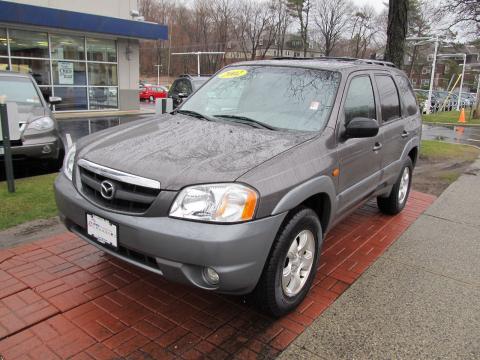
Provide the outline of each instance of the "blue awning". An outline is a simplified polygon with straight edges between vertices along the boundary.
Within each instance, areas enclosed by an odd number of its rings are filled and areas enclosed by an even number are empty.
[[[44,7],[21,4],[0,0],[0,22],[4,22],[19,25],[29,25],[63,29],[83,32],[87,32],[113,35],[121,37],[125,37],[158,40],[168,40],[168,27],[163,25],[96,15],[62,10]]]

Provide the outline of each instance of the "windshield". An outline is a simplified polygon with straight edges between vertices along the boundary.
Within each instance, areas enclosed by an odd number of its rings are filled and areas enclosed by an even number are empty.
[[[182,105],[181,109],[196,112],[207,116],[221,118],[226,121],[233,121],[239,117],[250,119],[264,124],[272,128],[305,131],[318,131],[322,129],[329,117],[340,79],[340,74],[336,72],[301,68],[266,66],[229,67],[218,74],[195,93]]]
[[[0,95],[6,95],[7,102],[15,102],[19,104],[26,105],[36,106],[41,107],[43,106],[41,102],[37,92],[32,82],[29,78],[18,77],[8,76],[0,76]]]

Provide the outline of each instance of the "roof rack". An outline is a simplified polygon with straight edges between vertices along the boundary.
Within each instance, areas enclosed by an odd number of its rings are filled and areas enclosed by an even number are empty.
[[[306,57],[302,58],[296,57],[275,57],[271,60],[309,60],[326,61],[330,60],[339,61],[350,62],[359,64],[363,64],[380,65],[388,67],[396,68],[396,65],[391,62],[387,61],[368,59],[362,59],[350,57]]]

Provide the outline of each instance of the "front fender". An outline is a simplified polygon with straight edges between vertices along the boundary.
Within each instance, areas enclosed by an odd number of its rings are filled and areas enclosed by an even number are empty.
[[[325,175],[324,175],[310,179],[292,189],[284,195],[272,211],[272,215],[276,215],[290,210],[296,207],[312,196],[323,193],[327,195],[330,201],[330,212],[327,223],[330,224],[332,214],[336,214],[336,207],[337,207],[335,186],[331,178]],[[324,230],[325,231],[329,228],[326,226]]]

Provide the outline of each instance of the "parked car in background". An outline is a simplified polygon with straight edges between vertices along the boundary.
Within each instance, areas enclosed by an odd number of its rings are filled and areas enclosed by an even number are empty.
[[[140,90],[139,95],[140,101],[145,100],[149,100],[147,101],[153,102],[158,98],[165,98],[168,96],[168,92],[167,88],[163,86],[153,85],[146,85]]]
[[[188,97],[205,83],[209,78],[209,76],[198,76],[186,75],[182,75],[174,81],[171,86],[168,93],[168,97],[173,98],[173,107],[176,108],[182,103],[184,99]]]
[[[281,316],[291,311],[303,301],[316,276],[324,238],[330,229],[359,206],[374,196],[381,211],[392,216],[402,211],[408,199],[414,167],[418,157],[421,134],[421,117],[408,77],[391,64],[369,60],[336,59],[285,59],[239,63],[226,67],[193,94],[173,113],[125,124],[82,138],[67,154],[63,171],[55,182],[56,199],[61,219],[69,230],[107,253],[172,280],[210,291],[239,295],[253,292],[257,305],[274,316]]]
[[[434,95],[436,100],[438,103],[438,110],[450,111],[456,108],[456,99],[453,95],[446,91],[440,91],[436,90],[438,91],[433,91],[433,95]]]
[[[32,76],[28,74],[18,73],[7,71],[0,71],[0,95],[6,95],[6,99],[7,103],[15,103],[18,111],[18,119],[20,130],[20,140],[11,141],[13,160],[30,159],[40,161],[52,169],[59,169],[63,160],[64,150],[64,146],[58,131],[57,123],[49,106]],[[49,104],[58,104],[63,100],[58,97],[49,97]],[[3,161],[3,147],[0,147],[0,161]]]
[[[476,102],[476,95],[477,97],[476,93],[468,93],[468,95],[467,93],[469,100],[471,104],[470,106],[474,106]]]
[[[414,92],[421,111],[422,113],[426,113],[427,110],[428,92],[427,90],[417,89],[415,89]],[[434,112],[436,108],[436,104],[435,97],[432,93],[432,95],[430,107],[430,112]]]

